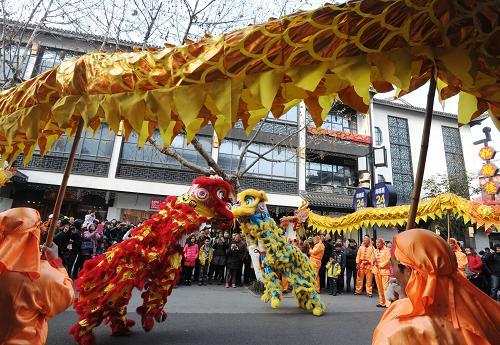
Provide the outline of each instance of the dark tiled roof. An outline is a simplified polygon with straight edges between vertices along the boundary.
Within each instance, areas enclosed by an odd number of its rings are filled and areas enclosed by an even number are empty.
[[[102,42],[106,38],[103,36],[75,31],[45,26],[41,26],[38,30],[42,33],[49,34],[58,35],[70,38],[74,38],[79,40],[86,41]],[[23,22],[10,20],[6,20],[7,26],[26,25],[26,27],[29,30],[33,30],[36,25],[30,24],[27,25]],[[131,48],[136,47],[141,47],[142,43],[126,40],[120,40],[120,46],[127,46]],[[148,47],[153,48],[163,48],[158,46],[152,45],[148,45]],[[0,26],[4,24],[3,20],[0,19]],[[108,43],[113,44],[113,39]]]
[[[405,104],[395,101],[397,100],[390,100],[373,98],[373,102],[376,104],[384,105],[397,108],[415,111],[418,112],[425,113],[425,108],[422,108],[414,106],[410,104]],[[434,110],[433,112],[433,116],[438,116],[451,119],[457,119],[457,115],[452,113],[443,112]]]
[[[319,193],[313,192],[303,192],[299,195],[304,198],[309,202],[311,206],[334,207],[348,209],[352,209],[353,200],[352,196],[347,195],[343,194]]]

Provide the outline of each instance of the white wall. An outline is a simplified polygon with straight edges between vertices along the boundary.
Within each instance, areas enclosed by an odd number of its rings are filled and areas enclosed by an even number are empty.
[[[393,182],[388,125],[388,116],[398,117],[407,119],[409,131],[413,174],[415,175],[417,169],[420,150],[424,113],[410,109],[403,109],[389,106],[382,104],[374,103],[374,126],[378,127],[382,130],[383,140],[382,145],[386,147],[388,155],[388,167],[377,168],[376,173],[384,176],[387,181]],[[438,174],[447,174],[447,170],[442,131],[442,126],[457,127],[457,120],[434,116],[432,123],[430,135],[428,152],[424,175],[424,180]],[[469,126],[463,126],[460,130],[466,170],[469,172],[477,172],[477,168],[474,170],[474,164],[471,158],[472,150],[472,140]]]

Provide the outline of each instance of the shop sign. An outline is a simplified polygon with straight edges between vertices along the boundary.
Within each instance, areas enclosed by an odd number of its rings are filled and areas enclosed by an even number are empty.
[[[384,183],[377,183],[374,188],[371,194],[371,199],[373,207],[377,208],[381,208],[385,207],[394,206],[397,204],[397,194],[394,187],[392,185]]]
[[[487,177],[491,177],[495,176],[498,170],[498,168],[492,163],[487,163],[483,165],[480,172],[482,176]]]
[[[155,210],[159,210],[159,207],[163,200],[162,198],[157,198],[153,197],[155,198],[151,198],[150,203],[150,209]]]
[[[369,206],[368,204],[369,200],[369,190],[365,188],[357,188],[354,195],[353,200],[353,207],[356,211],[365,208]]]
[[[480,158],[485,161],[493,159],[493,158],[495,155],[496,151],[492,147],[488,146],[485,146],[480,149],[479,154]]]

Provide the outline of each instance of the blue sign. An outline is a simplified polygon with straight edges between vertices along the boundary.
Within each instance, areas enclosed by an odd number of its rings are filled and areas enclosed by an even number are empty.
[[[353,207],[356,211],[365,208],[369,206],[369,190],[364,188],[357,188],[354,195],[353,200]]]
[[[390,184],[384,183],[377,183],[374,188],[371,194],[371,199],[373,207],[377,208],[381,208],[391,206],[395,206],[397,203],[397,194],[394,187]]]

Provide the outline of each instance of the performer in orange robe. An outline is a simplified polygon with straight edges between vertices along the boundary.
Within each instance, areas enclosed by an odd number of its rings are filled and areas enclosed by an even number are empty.
[[[54,243],[51,248],[43,247],[44,255],[49,261],[40,259],[39,241],[40,235],[40,215],[36,210],[28,208],[16,208],[0,213],[0,345],[38,345],[45,344],[48,331],[47,320],[71,306],[74,296],[72,282],[68,276],[60,258],[57,254],[57,247]]]
[[[314,241],[314,246],[309,252],[311,265],[313,266],[315,272],[316,278],[317,290],[318,294],[320,291],[320,287],[319,272],[321,265],[321,261],[324,254],[325,248],[325,247],[321,240],[320,236],[315,236]]]
[[[446,241],[431,231],[420,229],[413,229],[401,233],[395,236],[391,250],[393,271],[399,285],[405,292],[407,297],[396,301],[388,308],[375,330],[372,341],[372,345],[497,345],[500,338],[500,305],[473,285],[457,271],[456,257],[451,253]]]
[[[356,287],[355,294],[357,295],[361,294],[363,285],[363,281],[366,276],[366,292],[368,297],[372,297],[373,293],[372,283],[373,275],[372,271],[374,259],[374,250],[369,236],[364,235],[362,244],[359,248],[356,259],[357,268]]]
[[[462,276],[467,277],[466,273],[466,269],[468,262],[466,254],[463,253],[460,247],[460,246],[455,238],[450,238],[448,241],[450,247],[453,252],[455,253],[457,261],[458,266],[458,270]]]
[[[384,307],[388,306],[388,300],[386,303],[385,296],[385,292],[387,289],[389,283],[390,271],[390,265],[391,263],[389,250],[385,247],[385,241],[381,238],[376,239],[376,247],[374,251],[374,256],[375,260],[373,268],[373,272],[375,276],[375,280],[377,287],[379,298],[379,303],[376,307]]]

